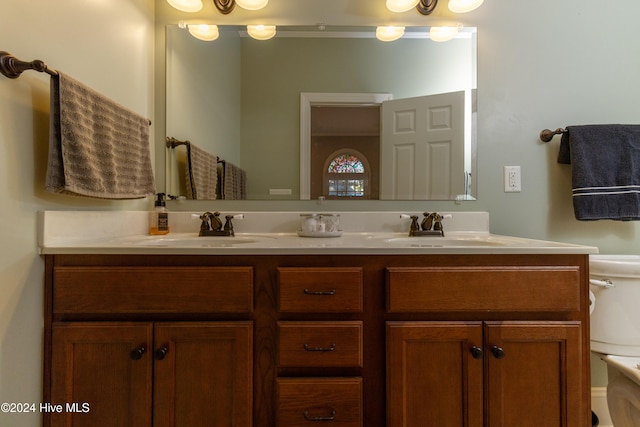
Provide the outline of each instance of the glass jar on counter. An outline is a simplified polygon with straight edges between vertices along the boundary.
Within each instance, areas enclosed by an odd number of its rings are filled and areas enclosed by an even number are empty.
[[[339,214],[312,213],[310,214],[300,214],[300,231],[304,233],[335,233],[339,231]]]

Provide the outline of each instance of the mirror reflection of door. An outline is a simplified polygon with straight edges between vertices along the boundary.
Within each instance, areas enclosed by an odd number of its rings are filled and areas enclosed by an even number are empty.
[[[465,91],[386,101],[382,105],[382,137],[381,150],[383,158],[388,159],[381,167],[381,198],[399,200],[450,200],[465,193],[465,162],[464,158],[465,130],[465,117],[469,116],[465,111]]]
[[[346,105],[316,105],[311,107],[311,198],[316,199],[321,196],[327,199],[379,199],[380,137],[380,105]]]
[[[392,100],[389,94],[301,94],[301,199],[324,197],[331,199],[441,200],[456,200],[467,197],[471,188],[470,175],[474,144],[471,138],[473,122],[473,100],[468,91],[455,92]],[[337,173],[330,165],[337,163],[359,165],[352,168],[343,168]]]

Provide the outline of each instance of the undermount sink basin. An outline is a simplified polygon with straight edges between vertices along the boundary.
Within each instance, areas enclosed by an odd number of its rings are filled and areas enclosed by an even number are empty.
[[[257,237],[231,236],[195,236],[191,237],[166,237],[154,238],[137,243],[141,246],[156,247],[233,247],[239,245],[243,245],[261,242],[268,237],[261,236]]]
[[[484,247],[509,246],[515,243],[513,240],[504,238],[497,238],[494,236],[470,236],[450,237],[428,236],[422,237],[397,237],[384,239],[383,242],[390,246],[401,247]]]

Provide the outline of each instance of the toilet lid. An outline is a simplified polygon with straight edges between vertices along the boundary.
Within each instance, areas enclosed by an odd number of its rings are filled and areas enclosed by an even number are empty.
[[[602,357],[602,360],[616,368],[623,373],[633,381],[640,386],[640,357],[630,357],[611,355],[606,355]]]

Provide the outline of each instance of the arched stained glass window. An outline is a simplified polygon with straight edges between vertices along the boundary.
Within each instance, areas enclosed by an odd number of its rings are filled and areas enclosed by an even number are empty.
[[[325,194],[330,198],[368,198],[368,187],[369,173],[366,159],[362,158],[359,153],[351,151],[347,152],[343,152],[332,155],[325,170]]]
[[[364,165],[360,159],[354,155],[350,154],[341,154],[333,159],[329,165],[327,172],[330,173],[364,173],[365,171]]]

